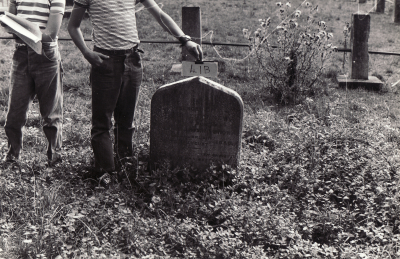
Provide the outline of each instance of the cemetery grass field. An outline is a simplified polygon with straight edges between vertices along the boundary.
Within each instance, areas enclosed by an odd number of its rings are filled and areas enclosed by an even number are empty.
[[[207,171],[194,173],[188,168],[170,170],[166,167],[151,172],[147,170],[149,154],[150,108],[151,97],[159,86],[182,79],[181,75],[170,72],[172,64],[181,62],[179,44],[142,44],[144,75],[135,121],[137,129],[134,139],[136,153],[133,162],[121,170],[123,180],[107,189],[99,188],[95,179],[83,179],[92,158],[90,143],[91,111],[91,91],[89,85],[89,66],[71,41],[60,41],[64,73],[64,118],[62,162],[54,167],[47,167],[45,153],[46,143],[41,124],[37,101],[33,101],[25,129],[24,150],[20,167],[0,165],[0,258],[281,258],[400,258],[400,82],[400,56],[370,55],[369,72],[384,81],[381,91],[338,89],[335,75],[350,74],[348,67],[349,55],[335,52],[322,79],[325,89],[298,105],[282,106],[265,94],[254,57],[244,59],[249,52],[249,48],[204,45],[205,60],[218,60],[220,75],[213,80],[238,92],[245,103],[240,166],[236,168],[211,166]],[[213,41],[246,43],[241,29],[256,30],[261,18],[266,18],[278,10],[275,1],[254,0],[210,1],[203,0],[173,1],[167,0],[162,8],[176,20],[180,22],[181,6],[193,4],[202,8],[203,35],[213,31]],[[371,1],[359,6],[355,2],[340,0],[309,0],[314,5],[319,5],[319,16],[328,26],[327,31],[333,33],[336,46],[343,47],[343,27],[357,10],[368,11],[373,7]],[[386,1],[386,14],[371,13],[370,51],[400,52],[400,26],[393,24],[392,6]],[[0,71],[0,121],[2,126],[7,109],[9,77],[13,47],[12,40],[1,40]],[[173,39],[152,20],[146,11],[137,13],[139,34],[142,39]],[[2,157],[7,151],[7,143],[3,127],[0,131],[0,149]],[[88,21],[84,21],[83,33],[89,39],[91,29]],[[60,37],[68,37],[65,19]],[[292,0],[292,6],[298,6],[302,1]],[[203,40],[210,41],[210,34]]]

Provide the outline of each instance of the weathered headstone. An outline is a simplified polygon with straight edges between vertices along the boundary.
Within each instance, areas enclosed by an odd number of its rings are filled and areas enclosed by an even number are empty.
[[[351,54],[350,73],[350,77],[343,75],[338,75],[337,79],[339,83],[339,87],[353,88],[357,88],[361,87],[372,90],[380,90],[383,84],[377,77],[368,75],[369,69],[369,63],[368,42],[370,31],[370,21],[371,19],[369,14],[356,13],[352,15],[351,43]]]
[[[394,8],[393,15],[394,23],[400,23],[400,0],[394,0]]]
[[[352,21],[353,27],[351,31],[351,59],[352,61],[350,65],[351,67],[351,79],[361,79],[368,80],[369,60],[368,46],[368,42],[370,30],[370,14],[361,14],[357,13],[352,15]]]
[[[202,43],[202,31],[201,16],[201,12],[200,7],[182,7],[182,29],[185,34],[190,36],[194,42],[198,43],[200,46]],[[182,48],[182,60],[187,61],[195,61],[195,58],[190,54],[189,53],[186,48]]]
[[[189,165],[199,170],[203,170],[209,167],[212,161],[215,165],[227,164],[236,167],[239,162],[243,115],[243,103],[241,97],[234,91],[208,79],[201,77],[193,77],[160,87],[152,97],[151,104],[150,149],[150,157],[152,169],[167,160],[172,167]]]
[[[385,11],[385,0],[374,0],[375,10],[375,12],[380,13],[384,13]]]

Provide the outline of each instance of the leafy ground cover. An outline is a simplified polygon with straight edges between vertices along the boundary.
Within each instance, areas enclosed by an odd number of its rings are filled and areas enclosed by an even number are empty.
[[[51,168],[46,166],[45,145],[37,103],[33,101],[25,131],[23,161],[19,167],[0,165],[0,258],[283,258],[395,258],[400,256],[400,208],[399,179],[400,111],[398,86],[393,84],[398,80],[399,58],[391,56],[370,56],[370,72],[380,76],[386,84],[381,92],[339,89],[334,79],[336,74],[349,72],[342,68],[343,54],[334,55],[331,69],[321,78],[327,87],[324,91],[296,106],[282,107],[271,101],[264,93],[257,74],[252,73],[256,65],[253,58],[237,61],[220,58],[212,47],[204,47],[207,58],[219,60],[220,74],[216,81],[239,92],[245,103],[245,112],[240,166],[236,168],[210,166],[206,172],[195,172],[191,168],[147,170],[149,145],[149,121],[151,96],[159,86],[181,79],[179,75],[170,72],[171,64],[179,62],[180,48],[171,45],[143,44],[145,76],[137,111],[135,141],[135,160],[120,171],[124,174],[120,182],[105,190],[93,179],[82,177],[92,158],[89,138],[91,104],[88,83],[89,66],[71,42],[61,42],[61,49],[65,74],[63,163]],[[202,6],[205,31],[214,31],[216,41],[247,41],[242,35],[242,28],[257,29],[258,19],[270,16],[276,7],[266,1],[186,1],[166,3],[164,8],[179,21],[180,6],[194,4]],[[316,0],[313,5],[320,4],[322,18],[331,29],[338,46],[343,46],[342,29],[358,6],[355,2],[335,1],[322,2]],[[398,27],[390,23],[390,16],[372,14],[370,49],[388,51],[399,50]],[[4,117],[7,107],[9,71],[13,42],[3,39],[0,63],[0,106]],[[144,13],[138,13],[142,38],[160,38],[164,36]],[[241,59],[248,54],[248,49],[229,47],[215,47],[223,57]],[[0,131],[0,148],[3,155],[6,151],[5,131]],[[91,31],[88,24],[84,31],[87,37]],[[369,10],[372,6],[368,4],[360,7]],[[224,10],[228,15],[216,15]]]

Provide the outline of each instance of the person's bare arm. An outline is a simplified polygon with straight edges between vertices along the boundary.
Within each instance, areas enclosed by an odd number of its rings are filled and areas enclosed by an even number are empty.
[[[145,7],[152,15],[157,21],[164,29],[175,37],[178,38],[185,35],[181,29],[171,17],[162,10],[154,0],[144,0],[142,3]],[[200,45],[192,41],[188,41],[184,45],[192,56],[193,56],[198,60],[202,60],[203,53]]]
[[[73,41],[88,62],[94,66],[99,66],[102,62],[103,59],[107,59],[108,56],[93,51],[88,48],[84,40],[84,38],[80,28],[81,23],[86,11],[86,8],[79,6],[75,4],[72,11],[68,24],[68,31]]]
[[[47,27],[46,28],[43,32],[42,37],[42,42],[50,42],[54,41],[57,36],[62,22],[63,16],[63,14],[59,13],[50,13],[47,23]]]

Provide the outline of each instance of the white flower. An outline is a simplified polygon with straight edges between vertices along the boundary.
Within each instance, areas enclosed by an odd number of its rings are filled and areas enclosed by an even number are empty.
[[[268,27],[270,24],[270,18],[266,19],[259,19],[260,22],[262,27]]]
[[[248,39],[249,38],[249,34],[248,29],[243,29],[243,33],[244,37]]]
[[[291,7],[291,6],[290,2],[287,2],[286,5],[287,7]]]
[[[161,200],[159,196],[153,196],[152,198],[152,202],[155,204],[160,202]]]
[[[333,34],[332,33],[328,33],[328,36],[327,34],[328,39],[333,38]]]

